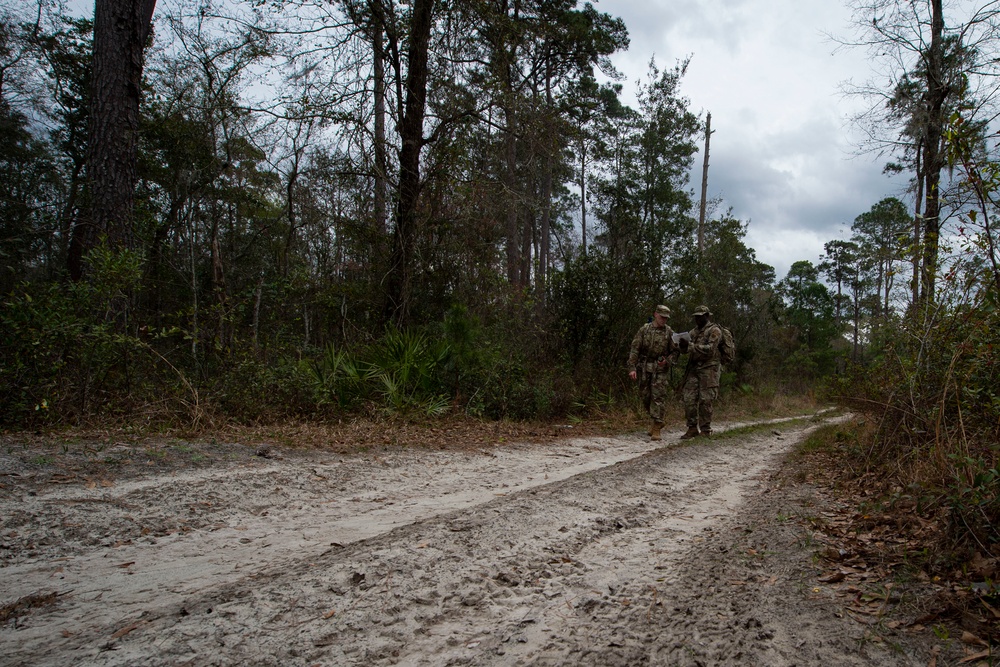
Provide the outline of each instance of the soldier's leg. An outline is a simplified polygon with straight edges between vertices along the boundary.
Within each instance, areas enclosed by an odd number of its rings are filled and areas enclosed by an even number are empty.
[[[654,377],[651,386],[650,397],[651,395],[649,414],[654,421],[662,423],[664,421],[665,407],[665,402],[670,390],[668,382],[669,377],[667,373],[657,373]]]
[[[663,425],[666,395],[669,391],[668,378],[667,373],[656,373],[651,384],[651,397],[649,413],[652,421],[649,432],[652,441],[658,441],[662,438],[660,432]]]
[[[681,436],[684,440],[698,434],[698,413],[699,391],[699,381],[696,375],[691,375],[686,379],[682,389],[682,394],[685,411],[685,416],[687,427],[687,432]]]
[[[714,403],[717,398],[718,391],[717,387],[702,390],[699,400],[698,412],[699,416],[699,429],[703,435],[710,435],[712,431],[711,425],[714,411]]]
[[[652,397],[651,392],[651,385],[652,377],[650,373],[643,371],[640,378],[640,391],[644,408],[647,414],[649,414],[651,407],[651,401]]]
[[[700,386],[701,390],[699,394],[699,429],[702,434],[706,435],[710,435],[712,430],[711,426],[714,408],[714,403],[717,398],[719,383],[719,367],[710,367],[701,370],[700,374],[701,378]]]

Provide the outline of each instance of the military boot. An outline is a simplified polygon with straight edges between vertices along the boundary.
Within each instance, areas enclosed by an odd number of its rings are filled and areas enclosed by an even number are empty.
[[[710,426],[704,426],[700,428],[700,435],[703,437],[709,437],[712,435],[713,431]]]
[[[682,440],[689,439],[699,436],[699,431],[697,426],[689,426],[688,429],[681,437]]]
[[[651,427],[649,432],[651,441],[661,441],[661,436],[662,422],[654,422]]]

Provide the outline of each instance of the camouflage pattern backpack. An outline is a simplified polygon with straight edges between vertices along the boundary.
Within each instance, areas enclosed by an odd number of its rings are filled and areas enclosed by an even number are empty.
[[[726,327],[718,325],[722,333],[719,343],[720,360],[723,365],[729,365],[735,360],[736,350],[732,332]]]

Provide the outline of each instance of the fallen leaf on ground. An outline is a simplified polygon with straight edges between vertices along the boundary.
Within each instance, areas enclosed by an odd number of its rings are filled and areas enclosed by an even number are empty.
[[[972,655],[966,657],[959,661],[959,664],[963,664],[990,657],[994,655],[992,651],[988,649],[979,653]]]
[[[987,642],[968,631],[963,631],[961,637],[961,641],[966,644],[988,646]]]
[[[145,622],[140,621],[129,625],[122,628],[115,632],[111,637],[112,640],[120,638],[145,625]]]

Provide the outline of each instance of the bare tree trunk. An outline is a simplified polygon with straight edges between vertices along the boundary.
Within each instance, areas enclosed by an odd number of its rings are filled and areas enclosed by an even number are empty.
[[[385,76],[385,46],[383,41],[384,25],[384,12],[381,0],[375,0],[371,3],[373,20],[371,37],[373,46],[374,72],[374,143],[375,169],[374,208],[375,228],[377,233],[385,234],[387,230],[387,168],[386,141]]]
[[[406,326],[409,316],[409,305],[413,266],[413,247],[418,219],[417,206],[420,188],[420,153],[424,144],[423,125],[426,106],[428,71],[428,53],[434,5],[434,0],[414,0],[411,20],[405,107],[400,129],[401,140],[399,194],[388,282],[387,308],[389,317],[400,327]]]
[[[537,301],[541,307],[545,305],[547,270],[550,251],[550,235],[553,181],[553,153],[555,149],[555,131],[545,134],[544,141],[544,167],[542,201],[543,207],[540,234],[540,250],[538,258],[538,290]],[[547,65],[545,85],[546,101],[545,108],[547,121],[550,117],[553,112],[553,100],[551,88],[551,73]]]
[[[922,270],[921,274],[920,297],[924,302],[934,300],[939,244],[940,220],[940,175],[945,165],[941,148],[944,123],[944,104],[949,92],[944,73],[944,24],[942,0],[932,0],[932,25],[931,42],[927,56],[927,125],[925,153],[925,193]]]
[[[297,145],[294,149],[293,162],[288,177],[286,189],[286,210],[288,221],[288,226],[282,256],[282,276],[287,277],[289,271],[290,255],[295,238],[297,222],[297,214],[295,206],[295,187],[299,174],[299,150]]]
[[[219,234],[218,215],[213,212],[213,217],[210,246],[211,250],[212,280],[212,289],[216,297],[219,310],[218,314],[217,339],[223,348],[227,347],[229,343],[229,338],[226,325],[227,297],[227,290]]]
[[[916,185],[915,208],[913,224],[912,254],[911,259],[912,265],[911,296],[914,309],[918,303],[920,291],[922,220],[924,183],[923,164],[923,140],[918,141],[916,153]]]
[[[583,133],[581,127],[580,152],[580,171],[579,184],[581,196],[581,224],[582,254],[587,255],[587,212],[586,189],[586,177],[587,155],[586,137]]]
[[[73,280],[83,276],[83,258],[104,236],[113,248],[132,248],[134,241],[133,216],[135,187],[137,180],[137,156],[140,91],[143,63],[143,49],[149,35],[155,0],[95,0],[91,111],[89,120],[86,170],[89,204],[74,226],[67,258],[68,269]]]
[[[512,108],[504,107],[505,121],[505,133],[504,144],[505,154],[504,191],[503,195],[506,205],[506,252],[508,283],[516,291],[522,286],[522,278],[520,270],[521,262],[518,207],[515,195],[517,185],[516,176],[516,159],[515,114]],[[506,104],[513,104],[512,100],[508,100]]]
[[[701,190],[700,208],[698,232],[698,248],[699,256],[704,255],[704,231],[707,201],[707,189],[709,166],[709,154],[711,130],[711,112],[706,115],[705,144]]]
[[[252,320],[253,342],[253,346],[255,351],[259,350],[259,335],[260,313],[264,280],[263,273],[258,280],[254,296],[254,303]]]

